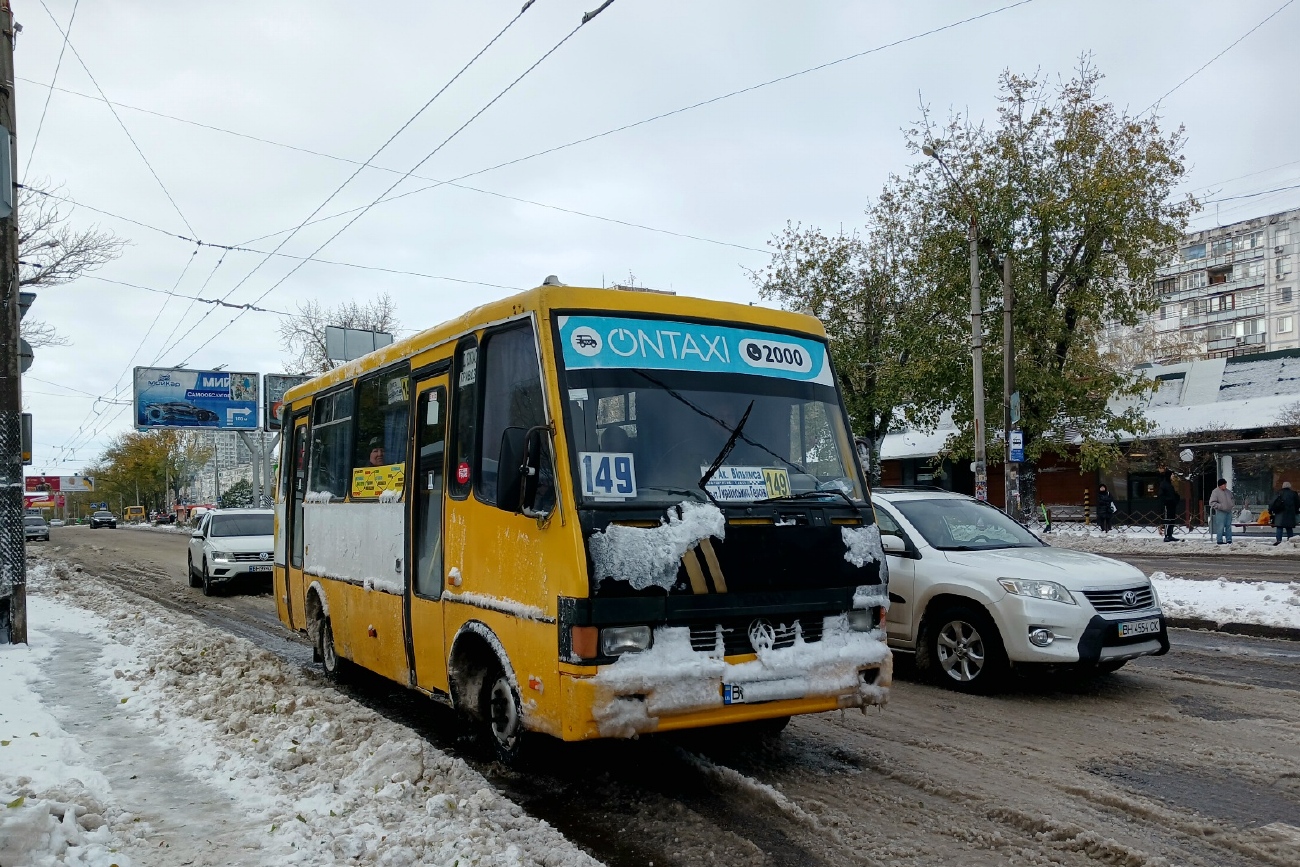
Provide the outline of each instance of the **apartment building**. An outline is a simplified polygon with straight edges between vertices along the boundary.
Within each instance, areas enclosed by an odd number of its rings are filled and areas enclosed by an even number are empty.
[[[1300,239],[1300,208],[1200,231],[1185,236],[1174,263],[1159,270],[1156,285],[1161,305],[1153,317],[1152,328],[1161,345],[1183,347],[1185,354],[1209,358],[1236,356],[1296,348],[1300,343],[1296,297],[1297,243]]]

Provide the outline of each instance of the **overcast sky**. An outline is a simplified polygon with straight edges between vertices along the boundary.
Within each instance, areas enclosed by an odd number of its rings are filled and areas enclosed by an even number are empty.
[[[745,303],[758,298],[744,270],[765,264],[764,243],[790,220],[829,229],[857,226],[867,201],[910,160],[900,130],[918,118],[921,99],[943,116],[951,108],[992,120],[1000,71],[1069,73],[1086,51],[1106,75],[1105,96],[1139,113],[1280,7],[1284,1],[1036,0],[994,13],[1015,0],[910,3],[749,0],[617,0],[430,159],[417,174],[443,181],[986,13],[994,14],[777,84],[466,180],[476,191],[444,186],[374,207],[318,255],[335,262],[430,275],[405,275],[308,262],[258,303],[283,312],[310,298],[328,305],[389,292],[409,330],[426,328],[482,302],[534,286],[550,273],[575,286],[625,282]],[[374,151],[519,12],[520,2],[229,0],[221,3],[79,0],[56,86],[45,109],[63,41],[50,15],[66,30],[74,0],[12,0],[22,30],[16,54],[20,180],[48,180],[85,208],[68,208],[75,225],[98,224],[130,241],[126,253],[98,276],[158,289],[252,303],[298,263],[244,252],[221,253],[87,208],[207,242],[269,250],[322,203]],[[70,473],[96,457],[110,438],[130,428],[127,407],[94,398],[129,400],[131,366],[156,364],[278,373],[284,366],[273,313],[249,313],[213,339],[236,313],[93,279],[43,291],[31,315],[53,323],[73,344],[41,350],[23,385],[25,407],[35,414],[35,472]],[[1300,183],[1300,114],[1294,108],[1294,54],[1300,27],[1300,2],[1282,11],[1164,100],[1164,123],[1187,127],[1190,187],[1208,199],[1264,191]],[[540,0],[375,161],[405,173],[567,34],[599,0]],[[1200,228],[1300,205],[1300,189],[1209,205],[1193,226]],[[400,175],[368,168],[320,212],[324,216],[369,204]],[[305,227],[281,252],[307,256],[350,218]],[[430,185],[412,177],[398,193]]]

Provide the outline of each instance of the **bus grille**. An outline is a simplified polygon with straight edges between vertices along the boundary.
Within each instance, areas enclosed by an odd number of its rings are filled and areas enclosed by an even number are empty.
[[[1116,612],[1149,608],[1153,606],[1154,602],[1151,586],[1143,586],[1116,590],[1098,591],[1084,591],[1083,594],[1099,613]],[[1129,601],[1124,600],[1127,594],[1132,594]]]
[[[719,635],[722,639],[723,655],[751,654],[755,652],[749,637],[751,626],[758,620],[766,620],[772,627],[775,633],[774,650],[792,646],[800,633],[805,643],[821,641],[823,631],[823,614],[805,616],[786,622],[777,621],[767,618],[733,618],[720,622],[698,622],[689,624],[691,646],[695,651],[717,654]]]

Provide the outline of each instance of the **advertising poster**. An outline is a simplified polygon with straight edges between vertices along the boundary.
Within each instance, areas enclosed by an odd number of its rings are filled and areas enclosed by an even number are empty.
[[[135,426],[137,430],[166,429],[186,429],[257,430],[259,425],[258,410],[259,374],[254,373],[137,367],[134,373],[134,392]]]
[[[263,390],[266,413],[265,428],[268,432],[281,430],[281,421],[280,414],[285,393],[292,388],[309,380],[310,375],[266,374],[263,378]]]

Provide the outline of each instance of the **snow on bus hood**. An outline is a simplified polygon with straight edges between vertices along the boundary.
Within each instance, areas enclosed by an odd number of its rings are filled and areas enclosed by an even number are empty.
[[[1057,582],[1072,590],[1084,587],[1127,586],[1146,582],[1146,576],[1142,571],[1128,564],[1090,553],[1050,547],[1038,548],[1010,548],[981,551],[945,551],[939,552],[951,563],[983,572],[992,577],[1022,578]]]
[[[589,549],[597,580],[627,580],[636,591],[655,585],[669,591],[676,582],[679,565],[684,554],[701,541],[712,536],[722,539],[725,533],[725,517],[718,507],[710,503],[683,502],[680,506],[669,509],[665,520],[657,527],[645,528],[611,524],[603,531],[595,533],[589,538]]]

